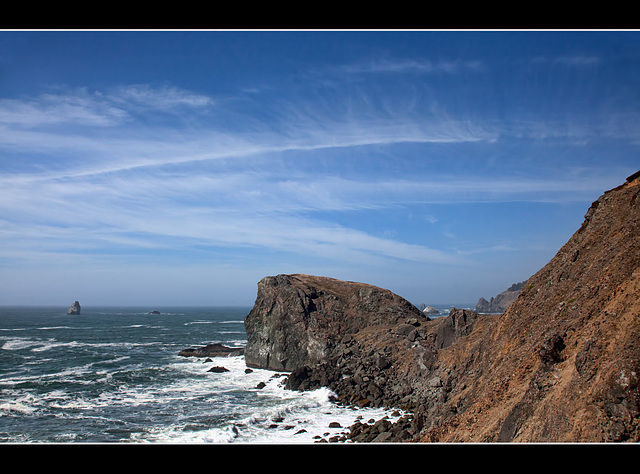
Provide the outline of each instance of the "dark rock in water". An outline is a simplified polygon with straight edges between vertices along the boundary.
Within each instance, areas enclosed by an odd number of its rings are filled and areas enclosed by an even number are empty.
[[[153,310],[147,313],[148,314],[158,315],[162,313],[161,312],[157,310]]]
[[[388,290],[366,284],[308,275],[296,274],[265,277],[258,284],[258,294],[253,308],[245,319],[247,342],[245,353],[247,366],[280,371],[291,371],[304,366],[318,363],[330,356],[345,336],[356,333],[370,325],[393,324],[410,317],[423,322],[429,320],[420,310],[404,299]]]
[[[81,307],[78,301],[75,301],[69,308],[67,312],[67,314],[72,315],[77,315],[81,314]]]
[[[189,348],[181,350],[178,355],[186,357],[219,357],[241,355],[244,353],[244,348],[236,348],[228,347],[218,343],[214,343],[200,348]]]
[[[221,373],[225,372],[229,372],[229,369],[227,369],[224,367],[218,366],[214,366],[208,370],[208,372]]]

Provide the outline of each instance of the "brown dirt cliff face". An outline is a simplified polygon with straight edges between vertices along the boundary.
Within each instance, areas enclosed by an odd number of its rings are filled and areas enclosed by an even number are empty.
[[[438,358],[443,377],[451,381],[445,404],[439,408],[439,413],[447,414],[422,433],[422,441],[465,441],[584,442],[640,441],[640,177],[634,175],[624,184],[604,194],[588,210],[583,224],[547,265],[529,279],[518,298],[502,316],[485,318],[468,337],[439,352]]]

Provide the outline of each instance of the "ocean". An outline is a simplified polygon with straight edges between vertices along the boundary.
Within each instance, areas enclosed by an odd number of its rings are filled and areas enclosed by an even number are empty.
[[[322,440],[333,441],[358,419],[364,422],[389,417],[392,421],[399,414],[388,409],[344,407],[331,401],[331,392],[325,388],[309,392],[296,392],[283,389],[286,374],[257,369],[247,372],[243,356],[220,357],[210,360],[179,356],[179,350],[216,343],[238,348],[247,344],[243,321],[251,308],[195,307],[151,308],[83,307],[81,315],[67,315],[64,307],[0,307],[0,443],[312,443]],[[225,367],[229,372],[208,372],[214,366]],[[157,309],[161,314],[148,314]]]

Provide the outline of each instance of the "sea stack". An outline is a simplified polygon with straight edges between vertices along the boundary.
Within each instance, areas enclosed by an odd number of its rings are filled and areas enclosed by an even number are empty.
[[[81,314],[81,307],[78,301],[74,301],[74,302],[69,308],[67,312],[67,314],[72,315],[77,315]]]

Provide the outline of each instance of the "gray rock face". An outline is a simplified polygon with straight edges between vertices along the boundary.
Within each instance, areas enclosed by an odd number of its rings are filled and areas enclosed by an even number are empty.
[[[495,297],[491,297],[489,301],[482,297],[478,300],[475,311],[479,313],[488,313],[495,314],[502,313],[515,301],[524,285],[526,284],[526,280],[522,282],[513,284],[513,285]]]
[[[392,325],[410,317],[425,321],[429,319],[420,310],[404,299],[388,290],[362,283],[350,282],[324,277],[297,274],[264,277],[258,284],[258,294],[253,308],[245,319],[247,342],[245,349],[245,363],[250,367],[289,372],[301,367],[313,365],[330,358],[342,339],[356,333],[369,326]]]
[[[67,314],[72,315],[77,315],[81,314],[81,307],[78,301],[75,301],[69,308],[67,311]]]

